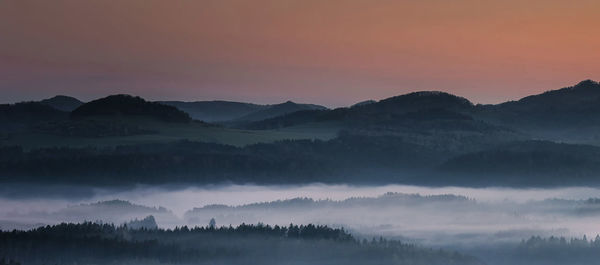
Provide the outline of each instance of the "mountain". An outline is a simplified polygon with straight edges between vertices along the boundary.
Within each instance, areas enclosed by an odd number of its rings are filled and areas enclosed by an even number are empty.
[[[66,96],[60,95],[58,95],[51,98],[40,101],[41,104],[47,105],[59,110],[63,111],[70,112],[74,110],[80,106],[84,104],[85,103],[73,97]]]
[[[170,211],[163,207],[151,207],[134,204],[128,201],[121,200],[117,200],[103,201],[86,204],[73,205],[55,211],[50,213],[44,213],[32,212],[22,216],[17,215],[13,216],[18,219],[32,219],[45,220],[50,223],[65,222],[80,222],[88,220],[99,221],[118,224],[127,223],[133,220],[138,220],[140,224],[145,223],[144,218],[148,216],[152,216],[152,222],[156,222],[155,218],[163,224],[171,224],[177,222],[177,217]]]
[[[66,112],[40,102],[25,102],[21,103],[0,105],[0,128],[4,130],[7,134],[5,140],[8,140],[14,137],[24,137],[30,133],[30,141],[44,141],[45,136],[82,137],[126,136],[146,134],[153,133],[153,131],[125,122],[120,122],[116,120],[102,120],[102,121],[83,119],[69,119],[70,113]]]
[[[364,100],[366,101],[362,101],[354,104],[350,107],[355,107],[359,106],[366,105],[378,102],[374,100]]]
[[[561,111],[583,110],[588,108],[596,103],[600,100],[600,85],[598,82],[591,80],[584,80],[574,86],[545,92],[541,94],[529,96],[515,102],[509,102],[498,105],[501,107],[511,108],[517,110],[520,108],[526,110],[538,110],[555,109]]]
[[[47,120],[61,119],[66,117],[68,113],[56,109],[47,105],[35,102],[22,102],[24,103],[8,104],[0,104],[0,121],[5,122],[23,122],[23,123],[40,121]]]
[[[141,98],[128,95],[113,95],[93,101],[84,104],[71,112],[71,117],[78,119],[93,117],[106,117],[116,119],[127,117],[140,117],[149,118],[157,121],[177,123],[187,123],[191,121],[190,115],[174,107],[153,102],[149,102]]]
[[[486,131],[512,131],[524,137],[574,143],[587,143],[600,144],[598,137],[600,133],[600,83],[590,80],[585,80],[573,86],[526,97],[520,100],[494,105],[474,105],[467,99],[446,93],[433,91],[416,92],[389,98],[368,104],[330,110],[301,111],[246,124],[245,128],[260,130],[285,128],[305,124],[314,124],[310,126],[335,126],[339,129],[359,129],[365,132],[379,134],[383,131],[396,133],[401,132],[419,132],[438,133],[448,129],[448,125],[455,127],[452,131],[474,131],[482,132],[477,128],[482,128]],[[451,113],[459,114],[452,117]]]
[[[409,207],[413,210],[438,208],[439,209],[463,209],[471,207],[481,207],[475,201],[466,197],[449,194],[424,196],[417,194],[410,194],[389,192],[383,195],[375,197],[353,197],[343,200],[314,200],[310,198],[297,198],[232,206],[218,204],[205,206],[187,211],[184,215],[186,222],[191,225],[201,225],[209,223],[213,216],[219,223],[230,224],[236,224],[246,222],[257,222],[261,221],[266,223],[279,222],[287,223],[291,221],[306,223],[318,222],[335,223],[352,230],[358,227],[373,229],[381,223],[390,224],[389,220],[402,216],[402,212],[410,212]],[[369,221],[363,223],[358,216],[369,216]],[[408,223],[400,221],[403,225]],[[373,230],[374,234],[379,234]]]
[[[254,112],[266,109],[269,106],[249,103],[222,101],[199,101],[193,102],[171,101],[158,101],[162,104],[173,106],[189,114],[194,119],[209,122],[222,122],[237,119]]]
[[[456,111],[470,111],[474,106],[470,101],[464,98],[447,93],[438,91],[421,91],[393,97],[382,100],[376,103],[359,106],[353,109],[354,111],[364,113],[377,113],[400,114],[429,109],[444,109]]]
[[[562,127],[575,128],[600,126],[600,83],[590,80],[585,80],[574,86],[545,92],[541,94],[529,96],[516,101],[508,102],[496,105],[490,105],[478,106],[478,111],[480,117],[494,122],[526,129],[558,129]]]
[[[296,207],[330,207],[334,208],[343,207],[351,207],[362,206],[366,207],[383,206],[387,205],[394,206],[404,205],[415,206],[426,204],[441,203],[467,203],[472,204],[474,201],[464,196],[451,194],[431,195],[425,195],[394,192],[387,192],[382,195],[374,197],[352,197],[342,200],[333,200],[329,199],[321,200],[316,200],[309,198],[298,197],[290,199],[254,203],[232,206],[218,204],[208,205],[190,210],[185,213],[187,215],[194,214],[198,214],[203,211],[212,210],[229,210],[252,209],[268,209],[266,210],[280,209],[287,210]]]
[[[193,119],[209,122],[232,124],[239,124],[262,120],[298,111],[306,110],[325,109],[325,107],[311,104],[299,104],[289,101],[280,104],[268,105],[262,105],[240,102],[218,101],[204,101],[192,102],[170,101],[163,101],[159,103],[176,107],[181,110],[187,112]]]
[[[326,110],[327,108],[319,105],[309,104],[301,104],[295,103],[291,101],[289,101],[279,104],[271,105],[264,109],[253,112],[241,117],[234,120],[236,122],[250,122],[263,120],[295,112],[309,110]]]
[[[288,114],[251,123],[246,127],[256,129],[268,129],[292,126],[312,122],[342,122],[353,125],[364,125],[382,121],[383,120],[394,121],[398,116],[413,112],[435,109],[441,109],[458,112],[471,112],[475,106],[471,102],[464,98],[452,95],[447,93],[434,91],[424,91],[411,93],[386,99],[373,103],[360,105],[349,108],[341,108],[330,110],[320,109],[294,112]]]
[[[239,183],[297,183],[320,182],[441,184],[534,186],[596,183],[596,173],[600,171],[600,150],[600,86],[596,81],[586,80],[574,86],[527,97],[517,101],[493,105],[475,105],[465,98],[442,92],[430,91],[411,93],[347,108],[327,109],[323,107],[289,102],[268,106],[223,124],[237,127],[212,126],[196,123],[173,124],[133,122],[121,117],[144,117],[161,121],[186,122],[190,120],[188,115],[175,107],[146,101],[140,98],[124,95],[111,96],[84,104],[72,112],[73,119],[63,118],[69,114],[39,103],[24,103],[0,106],[4,126],[17,124],[32,135],[8,133],[0,136],[3,146],[19,146],[23,149],[6,149],[0,156],[1,175],[12,181],[34,181],[44,178],[65,183],[79,181],[83,183],[105,182],[126,183],[211,183],[227,181]],[[47,144],[35,149],[26,148],[26,144],[40,142],[52,144],[73,141],[77,137],[97,137],[83,142],[90,149],[79,149],[67,144],[65,150],[58,151]],[[100,146],[115,146],[117,140],[132,147],[103,150]],[[332,135],[327,138],[317,138],[321,130],[326,130]],[[104,117],[100,119],[86,119],[89,117]]]
[[[36,102],[22,102],[24,103],[8,104],[0,104],[0,128],[1,128],[7,131],[26,129],[37,123],[64,120],[68,118],[68,113],[54,108],[47,105]]]
[[[132,219],[136,217],[144,217],[148,215],[152,215],[171,214],[165,207],[151,207],[134,204],[128,201],[115,199],[116,200],[102,201],[93,203],[74,205],[60,210],[52,214],[54,214],[62,217],[57,219],[72,220],[67,217],[78,217],[76,218],[88,217],[88,220],[97,220],[103,217],[110,218],[117,218],[121,220],[126,219]],[[120,222],[116,221],[114,222],[118,223]]]

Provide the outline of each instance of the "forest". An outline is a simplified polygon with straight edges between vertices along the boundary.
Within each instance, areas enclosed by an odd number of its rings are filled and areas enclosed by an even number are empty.
[[[26,150],[18,146],[0,147],[0,182],[15,183],[21,182],[113,185],[182,183],[197,184],[224,183],[297,184],[314,182],[372,184],[400,183],[422,185],[503,186],[523,187],[591,185],[597,183],[596,173],[600,168],[600,147],[554,143],[545,141],[526,141],[497,146],[496,148],[452,157],[455,152],[416,144],[395,136],[369,136],[341,132],[337,138],[328,141],[314,140],[288,140],[239,147],[214,143],[197,142],[184,140],[170,143],[118,146],[114,148],[90,147],[54,147]]]
[[[185,226],[172,229],[133,229],[126,226],[86,222],[77,224],[67,223],[42,227],[27,231],[0,231],[0,257],[24,264],[194,264],[372,264],[404,264],[455,265],[483,264],[475,258],[457,253],[419,247],[414,245],[381,238],[368,240],[359,240],[340,228],[331,228],[326,226],[309,224],[300,226],[291,224],[286,227],[258,224],[254,225],[242,224],[236,227],[217,227],[213,225],[189,228]]]

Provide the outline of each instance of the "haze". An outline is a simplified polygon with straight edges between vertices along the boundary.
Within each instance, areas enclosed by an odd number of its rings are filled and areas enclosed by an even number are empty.
[[[368,237],[377,236],[395,237],[429,246],[471,247],[483,244],[516,243],[532,235],[579,237],[585,235],[592,237],[600,233],[596,225],[598,211],[594,204],[585,204],[585,200],[596,197],[600,190],[593,188],[524,189],[492,188],[459,188],[455,187],[433,188],[396,185],[365,187],[357,187],[341,185],[265,186],[230,185],[226,186],[203,186],[190,188],[176,187],[142,187],[121,190],[99,189],[83,197],[66,194],[61,197],[46,195],[41,189],[35,195],[16,198],[4,195],[0,200],[0,219],[3,229],[24,228],[67,221],[76,222],[87,220],[122,223],[152,215],[156,217],[159,226],[170,228],[183,225],[206,225],[211,218],[216,218],[220,225],[238,225],[242,223],[259,223],[286,225],[290,223],[311,223],[343,226],[356,234]],[[406,202],[403,198],[390,197],[386,200],[344,204],[340,202],[350,198],[376,198],[388,192],[399,194],[418,194],[425,196],[450,194],[466,198],[436,200],[424,198]],[[115,199],[122,200],[139,205],[153,207],[149,209],[138,209],[120,208],[114,205],[102,206],[101,210],[86,205]],[[290,199],[309,198],[316,200],[332,200],[306,204],[284,203],[280,206],[264,205],[248,207],[244,205]],[[239,207],[233,208],[210,208],[215,204]],[[167,209],[159,211],[159,206]]]

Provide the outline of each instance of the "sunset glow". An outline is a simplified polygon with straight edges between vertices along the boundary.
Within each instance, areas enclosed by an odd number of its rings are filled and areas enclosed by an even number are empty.
[[[288,100],[317,103],[332,107],[344,106],[368,99],[379,99],[418,90],[440,90],[464,96],[477,103],[496,103],[574,84],[584,79],[597,79],[600,72],[600,2],[595,0],[551,1],[474,1],[469,0],[447,1],[374,1],[360,0],[328,1],[294,0],[161,1],[157,0],[93,1],[62,0],[44,1],[7,0],[0,2],[0,89],[3,93],[2,102],[13,102],[65,94],[88,100],[115,93],[135,94],[149,99],[198,100],[218,99],[272,103]]]

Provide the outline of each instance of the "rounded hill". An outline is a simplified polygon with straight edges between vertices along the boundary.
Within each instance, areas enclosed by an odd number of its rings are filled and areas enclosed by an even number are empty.
[[[82,118],[103,116],[114,117],[143,117],[165,122],[186,123],[191,121],[190,115],[174,107],[154,102],[150,102],[138,97],[127,95],[112,95],[107,97],[92,101],[82,105],[76,109],[71,113],[71,117],[76,118]]]

